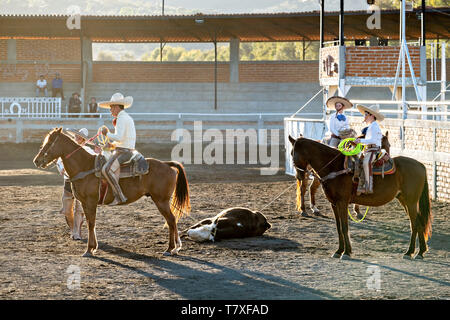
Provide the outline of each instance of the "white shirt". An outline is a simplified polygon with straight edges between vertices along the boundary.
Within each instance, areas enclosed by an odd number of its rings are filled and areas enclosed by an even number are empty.
[[[110,132],[107,133],[107,137],[115,141],[112,143],[117,147],[132,149],[136,148],[135,147],[136,139],[136,132],[134,122],[130,115],[123,110],[119,112],[114,133]]]
[[[348,116],[344,121],[339,121],[337,118],[338,113],[336,112],[330,116],[330,123],[329,128],[331,133],[337,136],[340,136],[339,131],[343,129],[348,129],[350,128]]]
[[[47,86],[47,81],[45,79],[41,81],[40,79],[38,80],[37,80],[36,84],[39,88],[43,88]]]
[[[364,139],[360,139],[360,142],[364,144],[374,144],[381,148],[381,144],[382,138],[383,137],[382,132],[379,126],[377,121],[373,121],[368,127],[366,134]]]

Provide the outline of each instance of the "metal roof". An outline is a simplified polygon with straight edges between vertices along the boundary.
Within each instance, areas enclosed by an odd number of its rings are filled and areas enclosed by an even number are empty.
[[[69,15],[0,15],[0,38],[79,38],[81,34],[95,42],[211,42],[215,39],[219,42],[225,42],[237,37],[241,42],[319,40],[320,36],[319,31],[320,16],[318,10],[314,12],[235,14],[207,14],[166,16],[135,16],[81,15],[81,29],[70,30],[66,25]],[[355,11],[345,12],[344,25],[344,31],[346,39],[357,39],[375,37],[394,39],[399,39],[399,10],[382,10],[381,15],[381,29],[368,30],[366,23],[370,14],[364,11]],[[430,8],[426,15],[426,22],[427,38],[450,38],[450,8]],[[339,12],[325,12],[325,41],[332,40],[338,37],[339,24]],[[406,13],[406,34],[408,39],[418,39],[420,35],[420,10]],[[203,23],[196,23],[198,19],[203,19]]]

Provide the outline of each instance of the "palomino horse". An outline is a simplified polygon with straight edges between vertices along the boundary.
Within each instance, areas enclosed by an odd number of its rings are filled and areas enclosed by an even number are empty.
[[[128,199],[125,204],[132,203],[144,196],[150,196],[165,219],[169,228],[169,246],[163,255],[176,255],[181,248],[181,241],[178,235],[177,221],[184,214],[188,214],[190,210],[189,188],[184,169],[181,163],[173,161],[164,162],[150,158],[146,158],[149,165],[149,171],[146,175],[121,179],[120,184],[125,195]],[[88,226],[88,244],[87,249],[83,256],[93,256],[98,246],[95,229],[96,215],[97,206],[99,202],[100,179],[93,172],[95,157],[87,152],[68,136],[62,132],[62,128],[55,128],[46,137],[38,153],[32,162],[39,168],[45,168],[56,159],[61,157],[66,171],[70,178],[75,178],[79,173],[91,172],[84,177],[71,182],[74,195],[82,204]],[[113,202],[114,196],[109,189],[102,203],[107,204]]]
[[[305,172],[309,164],[321,178],[327,177],[331,173],[338,174],[334,178],[321,180],[325,195],[331,203],[335,218],[339,241],[339,248],[332,257],[346,259],[350,259],[352,251],[348,230],[348,222],[347,211],[349,203],[354,203],[369,206],[381,206],[396,198],[398,199],[408,214],[410,219],[411,235],[409,248],[403,257],[411,258],[415,251],[416,237],[419,237],[420,250],[415,258],[422,259],[424,254],[427,250],[426,242],[431,234],[432,217],[425,165],[411,158],[401,156],[393,158],[396,168],[395,173],[384,177],[374,176],[374,193],[357,195],[353,193],[352,174],[339,174],[344,167],[345,156],[338,150],[306,138],[295,139],[289,136],[289,140],[292,145],[292,157],[294,166],[298,172]]]
[[[320,181],[316,177],[300,172],[296,175],[298,187],[297,188],[297,210],[300,211],[301,216],[307,217],[309,216],[306,211],[305,198],[305,194],[309,189],[310,199],[310,208],[315,215],[320,215],[320,210],[316,206],[315,195],[317,191],[320,186]],[[389,155],[390,152],[390,143],[388,139],[388,130],[382,138],[382,149],[386,150]],[[355,203],[354,208],[354,212],[357,216],[358,220],[364,218],[360,211],[359,205]]]

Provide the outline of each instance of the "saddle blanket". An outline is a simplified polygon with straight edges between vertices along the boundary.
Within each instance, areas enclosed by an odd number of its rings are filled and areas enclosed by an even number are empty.
[[[384,161],[379,160],[374,162],[372,166],[372,174],[375,175],[390,175],[395,173],[396,171],[395,163],[393,159],[389,157],[390,158],[386,161],[382,160]],[[346,157],[346,167],[350,168],[353,172],[354,172],[356,160],[352,157]],[[362,165],[362,161],[359,161],[360,165]],[[361,171],[362,173],[362,169],[361,167]]]

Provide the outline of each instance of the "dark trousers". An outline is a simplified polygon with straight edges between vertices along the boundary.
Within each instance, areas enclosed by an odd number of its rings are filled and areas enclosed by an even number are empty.
[[[64,98],[63,89],[61,88],[52,88],[52,97],[57,97],[55,96],[59,93],[61,97],[62,100],[66,99]]]

